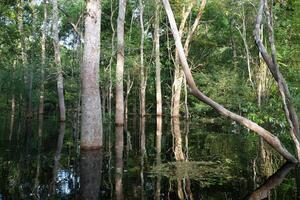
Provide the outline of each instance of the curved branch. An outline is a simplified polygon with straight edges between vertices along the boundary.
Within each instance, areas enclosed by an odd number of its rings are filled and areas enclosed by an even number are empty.
[[[280,141],[277,137],[254,122],[246,118],[236,114],[228,110],[221,105],[211,99],[204,94],[198,89],[194,80],[187,61],[181,41],[175,20],[171,7],[168,0],[162,0],[165,9],[167,14],[175,42],[176,47],[178,50],[179,56],[186,78],[191,94],[192,94],[201,101],[213,108],[223,116],[229,118],[234,121],[238,123],[255,132],[265,139],[265,141],[269,144],[285,158],[285,159],[295,163],[297,161],[293,155],[288,152],[288,151]]]

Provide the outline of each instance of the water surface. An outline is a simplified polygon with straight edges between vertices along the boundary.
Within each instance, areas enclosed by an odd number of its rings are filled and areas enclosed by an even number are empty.
[[[252,133],[242,133],[233,127],[215,126],[208,124],[198,124],[176,121],[171,123],[170,119],[163,119],[163,129],[161,135],[157,135],[156,126],[156,119],[146,118],[144,125],[136,118],[130,118],[127,131],[122,128],[115,128],[113,124],[106,123],[104,133],[105,137],[104,146],[101,150],[93,151],[80,151],[78,125],[74,122],[68,122],[64,124],[57,123],[55,117],[45,116],[45,120],[35,119],[30,122],[16,120],[12,132],[10,128],[9,119],[3,119],[0,132],[0,200],[15,199],[132,199],[207,199],[211,200],[228,199],[296,199],[299,194],[299,170],[296,170],[294,165],[286,163],[263,141]]]

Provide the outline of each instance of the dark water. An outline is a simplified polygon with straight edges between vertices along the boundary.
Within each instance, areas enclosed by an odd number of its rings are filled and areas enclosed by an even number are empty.
[[[128,132],[121,128],[116,128],[111,124],[105,124],[105,139],[103,149],[98,151],[80,151],[78,139],[79,135],[76,123],[69,122],[65,124],[58,124],[54,117],[45,117],[44,120],[34,120],[30,122],[16,120],[12,133],[10,129],[9,119],[4,119],[0,127],[0,200],[13,199],[121,199],[202,199],[206,200],[233,199],[276,199],[281,200],[296,199],[299,194],[299,172],[294,165],[286,163],[259,138],[249,133],[240,133],[232,127],[227,128],[210,124],[196,125],[182,121],[178,127],[171,126],[170,119],[164,119],[161,144],[156,136],[155,119],[145,119],[145,132],[141,131],[138,119],[133,118],[129,121]],[[176,161],[173,151],[179,151],[184,156],[184,161]],[[115,132],[124,133],[123,137],[115,137]],[[161,153],[157,153],[158,148],[161,149]]]

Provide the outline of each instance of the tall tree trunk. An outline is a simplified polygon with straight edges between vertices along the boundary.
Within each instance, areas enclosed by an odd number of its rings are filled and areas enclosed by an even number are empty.
[[[292,102],[292,98],[289,91],[288,86],[286,82],[279,69],[276,56],[276,51],[274,38],[274,34],[272,17],[269,10],[268,5],[266,0],[261,0],[259,6],[254,33],[256,42],[259,48],[259,50],[275,80],[277,82],[279,91],[282,98],[285,115],[289,125],[290,129],[290,133],[296,148],[296,151],[299,161],[300,157],[300,149],[299,122],[297,114]],[[269,33],[269,41],[271,48],[271,57],[265,47],[260,37],[260,29],[262,21],[262,16],[265,9],[267,17],[267,22]]]
[[[193,95],[201,101],[213,108],[217,111],[223,116],[229,118],[234,121],[242,125],[263,137],[266,141],[286,159],[292,162],[298,162],[293,155],[289,153],[287,149],[285,148],[277,137],[254,122],[248,119],[234,113],[228,110],[219,104],[208,97],[204,94],[198,89],[194,80],[186,58],[184,50],[176,24],[174,16],[170,5],[168,0],[162,0],[170,23],[172,33],[175,40],[175,45],[178,50],[180,59],[186,78],[191,94]]]
[[[65,102],[64,99],[64,84],[62,67],[61,63],[61,59],[59,39],[59,28],[58,21],[59,23],[58,10],[58,5],[57,0],[53,0],[53,37],[54,41],[53,42],[54,46],[55,58],[55,62],[57,69],[57,88],[59,104],[60,116],[60,121],[63,122],[66,120]]]
[[[161,4],[160,0],[156,0],[155,20],[154,31],[154,37],[155,53],[155,57],[156,73],[156,77],[155,81],[156,87],[156,115],[158,116],[162,116],[162,101],[161,82],[161,72],[160,53],[160,26],[159,28],[160,20],[160,4]],[[159,126],[159,124],[156,125]]]
[[[111,7],[111,12],[110,21],[112,33],[111,44],[111,57],[109,63],[109,86],[108,103],[108,110],[109,118],[111,121],[112,107],[112,99],[113,95],[112,88],[113,87],[112,80],[112,68],[113,58],[115,55],[115,30],[113,20],[114,14],[113,3],[114,1],[112,0],[110,5]]]
[[[115,121],[116,125],[120,125],[123,126],[124,124],[124,103],[123,84],[124,64],[125,59],[124,44],[124,28],[125,18],[126,4],[126,0],[119,0],[119,9],[117,25],[117,55],[116,77],[116,104]]]
[[[81,70],[82,84],[82,108],[81,123],[81,148],[88,149],[96,149],[101,147],[103,143],[102,139],[103,131],[102,121],[101,104],[100,94],[99,87],[99,73],[100,51],[101,13],[100,4],[100,0],[92,0],[88,1],[87,0],[86,9],[87,14],[85,20],[85,42],[83,56],[83,62]]]
[[[144,64],[144,41],[145,33],[143,17],[144,11],[144,7],[143,0],[139,0],[140,18],[141,37],[140,46],[140,117],[144,117],[146,113],[145,109],[146,93],[146,72]]]
[[[48,16],[47,7],[47,1],[44,1],[44,16],[42,28],[41,46],[41,84],[40,89],[39,106],[39,114],[44,114],[44,92],[45,88],[44,87],[45,73],[46,55],[46,45],[47,23],[47,14]]]
[[[246,53],[247,66],[249,79],[250,82],[252,87],[254,88],[254,84],[252,79],[252,75],[250,61],[250,57],[251,57],[248,44],[247,42],[247,38],[246,25],[245,12],[244,5],[242,5],[242,32],[239,27],[236,27],[241,37],[242,38]]]
[[[28,65],[27,53],[26,48],[26,44],[24,32],[24,23],[23,16],[24,4],[24,0],[19,0],[18,7],[18,14],[17,18],[18,22],[18,30],[20,34],[21,38],[20,37],[20,42],[19,46],[20,46],[21,59],[23,74],[24,83],[26,90],[29,81],[28,80],[28,75],[27,71]],[[28,116],[28,99],[25,98],[25,107],[26,107],[25,111],[25,115]],[[20,94],[20,96],[23,96],[23,94]],[[20,98],[20,100],[23,99],[24,98]],[[20,101],[20,106],[22,102]]]
[[[10,126],[10,130],[9,141],[13,140],[12,139],[12,137],[14,129],[15,116],[16,108],[16,104],[15,91],[13,86],[12,89],[13,87],[12,93],[13,91],[11,102],[11,113]],[[14,60],[13,64],[12,81],[16,80],[15,79],[15,72],[16,64],[16,60]]]
[[[154,31],[154,36],[155,54],[156,76],[155,85],[156,83],[156,116],[157,114],[156,123],[156,137],[157,165],[161,165],[161,148],[162,126],[162,101],[161,80],[161,72],[160,51],[160,25],[159,27],[160,21],[160,12],[161,2],[160,0],[156,0],[155,20]],[[156,185],[156,192],[155,199],[160,199],[161,181],[161,175],[158,175]]]

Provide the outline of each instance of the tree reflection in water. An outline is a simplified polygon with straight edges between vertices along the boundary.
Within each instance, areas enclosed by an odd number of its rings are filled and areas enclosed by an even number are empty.
[[[95,200],[99,199],[100,188],[101,182],[102,158],[102,150],[92,150],[86,151],[82,150],[81,152],[80,163],[80,199],[85,200]]]
[[[124,129],[123,126],[116,126],[116,133],[115,152],[116,166],[115,171],[115,191],[116,199],[119,200],[123,200],[123,184],[122,180],[123,172],[123,152],[124,146],[123,137],[123,133]]]
[[[282,183],[282,182],[287,175],[296,165],[292,163],[289,163],[287,162],[279,169],[264,182],[266,183],[263,184],[246,198],[248,200],[259,200],[263,199],[270,198],[269,195],[271,190]]]

